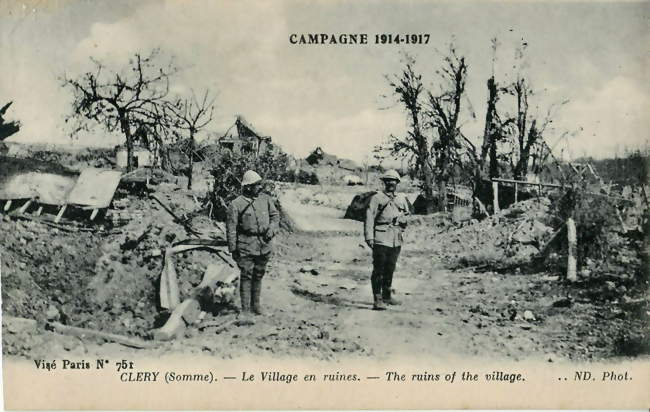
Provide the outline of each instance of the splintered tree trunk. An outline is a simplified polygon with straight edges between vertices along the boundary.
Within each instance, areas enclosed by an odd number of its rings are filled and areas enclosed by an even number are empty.
[[[440,179],[439,183],[438,184],[439,191],[438,196],[438,200],[439,210],[442,211],[447,211],[447,183],[445,179]]]
[[[496,104],[498,100],[498,92],[497,85],[493,76],[487,80],[488,93],[488,97],[483,144],[481,149],[481,165],[483,168],[487,157],[489,160],[488,173],[490,178],[499,177],[499,172],[497,154],[497,138],[498,134],[497,125],[495,124],[496,110]]]
[[[423,166],[424,182],[424,195],[426,202],[425,208],[426,214],[430,214],[435,212],[435,203],[436,201],[433,188],[434,188],[433,174],[430,167],[429,168],[427,165]]]
[[[518,161],[514,172],[515,180],[526,180],[528,169],[529,161],[531,153],[531,149],[537,140],[539,136],[536,127],[536,120],[533,120],[530,129],[528,133],[528,138],[525,144],[521,147],[519,161]]]
[[[525,152],[521,155],[527,157],[522,157],[518,163],[514,174],[515,180],[526,180],[527,173],[528,167],[528,156]]]
[[[497,155],[496,134],[493,134],[491,139],[492,141],[489,152],[489,178],[499,178],[499,168]]]
[[[192,189],[193,169],[193,158],[195,147],[194,135],[193,134],[190,136],[189,147],[189,161],[188,180],[188,184],[187,189],[190,190]]]
[[[438,210],[447,212],[447,187],[450,176],[447,172],[450,166],[450,153],[445,148],[439,159],[440,165],[437,176],[438,180]]]
[[[133,170],[133,144],[132,137],[128,121],[126,114],[120,114],[120,123],[122,131],[125,136],[125,140],[127,151],[127,171],[129,172]]]
[[[434,213],[436,208],[435,206],[434,185],[434,175],[430,163],[430,154],[426,139],[426,137],[422,135],[419,125],[419,120],[416,113],[412,112],[413,126],[413,131],[418,151],[418,159],[424,180],[424,186],[423,190],[425,199],[425,213],[428,214]]]

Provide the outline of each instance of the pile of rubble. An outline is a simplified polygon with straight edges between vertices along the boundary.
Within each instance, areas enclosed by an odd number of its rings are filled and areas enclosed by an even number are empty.
[[[134,195],[118,190],[113,205],[102,222],[65,222],[54,227],[45,219],[32,219],[29,215],[19,216],[4,215],[0,221],[3,312],[5,316],[33,319],[39,322],[59,322],[66,325],[136,337],[148,337],[152,328],[160,326],[168,315],[160,309],[158,284],[163,267],[164,250],[181,240],[198,237],[208,239],[223,236],[221,230],[206,216],[191,212],[201,208],[190,193],[171,185],[159,185],[154,196],[160,199],[161,204],[144,195]],[[185,298],[200,283],[210,262],[219,260],[211,251],[199,249],[176,254],[174,259],[179,281],[178,287],[180,296]],[[17,350],[9,335],[5,341],[5,351]],[[229,307],[232,296],[221,299]]]
[[[474,220],[468,225],[458,228],[449,225],[423,230],[412,231],[408,235],[413,237],[414,244],[423,244],[437,258],[453,266],[466,266],[480,268],[503,269],[528,263],[551,237],[553,230],[548,224],[548,212],[550,201],[544,197],[520,202],[479,222]],[[426,226],[434,223],[433,219],[424,219],[422,224]]]

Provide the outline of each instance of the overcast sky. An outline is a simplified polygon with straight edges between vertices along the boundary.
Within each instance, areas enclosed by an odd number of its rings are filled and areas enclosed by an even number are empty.
[[[407,120],[400,108],[381,95],[391,94],[384,76],[399,71],[401,50],[415,55],[426,82],[435,90],[438,84],[434,70],[441,65],[440,53],[452,39],[469,64],[468,94],[463,115],[463,132],[469,136],[481,136],[485,114],[486,82],[492,71],[491,37],[500,39],[494,68],[497,81],[503,84],[514,79],[513,55],[523,40],[527,43],[524,71],[538,92],[530,103],[543,113],[550,104],[568,99],[544,138],[557,150],[574,157],[586,154],[600,157],[647,145],[650,102],[649,47],[649,2],[588,3],[528,2],[477,3],[450,1],[208,1],[50,1],[34,2],[34,7],[0,4],[0,102],[15,101],[7,117],[20,120],[24,127],[12,141],[71,143],[63,119],[69,108],[70,96],[57,79],[64,73],[73,77],[88,68],[89,55],[117,66],[135,52],[160,47],[185,67],[175,84],[174,92],[206,88],[218,91],[216,119],[210,128],[221,132],[234,122],[234,115],[243,114],[259,131],[270,136],[286,150],[301,157],[317,146],[339,155],[362,161],[373,147],[391,134],[403,134]],[[288,40],[290,33],[368,33],[372,44],[375,33],[430,33],[429,45],[359,45],[353,46],[291,45]],[[120,141],[100,129],[79,143],[92,144]],[[567,143],[555,143],[564,131],[580,131]]]

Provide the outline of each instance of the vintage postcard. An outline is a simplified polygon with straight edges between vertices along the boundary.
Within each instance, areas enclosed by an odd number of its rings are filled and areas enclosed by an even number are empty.
[[[0,258],[4,408],[9,409],[292,409],[647,409],[650,405],[648,139],[650,99],[648,57],[650,5],[647,1],[553,1],[315,0],[244,1],[8,0],[0,3]]]

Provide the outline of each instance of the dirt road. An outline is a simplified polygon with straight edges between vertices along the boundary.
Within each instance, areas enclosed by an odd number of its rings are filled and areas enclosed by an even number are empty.
[[[612,336],[620,319],[599,319],[599,308],[589,303],[574,303],[571,308],[554,307],[566,297],[567,291],[547,277],[538,275],[459,272],[447,270],[425,245],[409,242],[411,236],[407,236],[393,284],[397,297],[403,304],[381,312],[372,310],[372,295],[370,285],[371,257],[369,249],[362,244],[361,225],[350,221],[348,232],[308,231],[283,236],[264,283],[263,300],[267,315],[256,319],[256,325],[251,327],[234,327],[217,335],[204,333],[189,339],[188,343],[228,356],[251,353],[336,359],[343,356],[370,356],[382,359],[416,354],[428,358],[478,356],[482,358],[533,359],[555,362],[564,359],[590,359],[610,356]],[[411,227],[411,233],[426,228]]]

